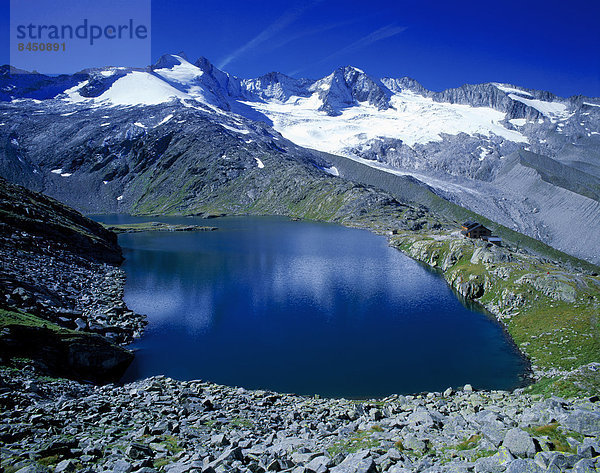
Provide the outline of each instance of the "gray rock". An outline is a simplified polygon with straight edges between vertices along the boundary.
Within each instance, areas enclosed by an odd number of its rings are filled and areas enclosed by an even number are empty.
[[[124,460],[120,459],[115,462],[113,466],[112,471],[114,473],[130,473],[133,469],[132,465],[128,462]]]
[[[387,470],[387,473],[411,473],[411,470],[397,464],[392,466]]]
[[[579,456],[567,454],[558,453],[553,455],[548,465],[548,470],[554,466],[560,470],[571,469],[580,458]]]
[[[463,387],[463,391],[466,392],[473,392],[473,388],[471,384],[467,384]]]
[[[347,456],[339,465],[331,469],[331,473],[377,473],[377,469],[374,460],[369,455],[369,451],[362,451]]]
[[[427,441],[424,439],[420,439],[414,435],[410,434],[403,439],[402,443],[405,449],[408,449],[420,453],[424,453],[427,448]]]
[[[600,445],[596,442],[591,439],[585,438],[583,444],[577,447],[577,452],[581,457],[586,458],[592,458],[600,455]]]
[[[498,459],[493,456],[489,457],[480,458],[475,461],[474,469],[476,473],[501,473],[505,471],[505,465],[501,465],[498,461]]]
[[[551,451],[544,451],[536,453],[534,460],[538,465],[544,469],[547,469],[551,462],[554,457],[560,454],[559,452]]]
[[[500,446],[497,453],[493,456],[497,460],[500,465],[507,465],[514,460],[514,457],[506,447],[502,446]]]
[[[48,468],[41,465],[29,465],[17,470],[17,472],[15,473],[48,473],[49,469]]]
[[[225,435],[223,434],[218,434],[211,437],[211,444],[218,446],[224,446],[229,445],[229,441]]]
[[[533,458],[536,452],[536,446],[531,436],[526,432],[518,428],[513,428],[507,432],[502,445],[506,447],[514,456],[521,457],[528,457]]]
[[[154,452],[149,446],[137,443],[132,443],[126,450],[126,455],[132,459],[137,460],[146,458],[150,458],[154,456]]]
[[[419,409],[414,412],[408,416],[407,422],[414,426],[424,427],[428,428],[433,426],[435,423],[434,419],[428,411],[424,409]]]
[[[71,473],[75,471],[76,467],[74,461],[70,459],[66,459],[59,462],[55,469],[55,473]]]
[[[308,463],[312,460],[320,455],[319,453],[315,452],[302,453],[300,452],[293,452],[291,458],[292,461],[296,464],[300,464],[304,465]]]
[[[577,409],[568,413],[567,413],[565,418],[561,419],[563,424],[567,429],[572,430],[581,434],[591,436],[600,436],[600,412],[596,411],[592,411],[585,409]]]
[[[574,465],[573,469],[573,473],[597,473],[598,470],[596,469],[594,460],[589,459],[581,459]]]
[[[492,423],[485,423],[480,429],[480,433],[489,441],[496,447],[502,444],[506,434],[506,430],[501,427],[502,423],[498,422]]]
[[[239,460],[243,460],[243,455],[241,447],[228,447],[218,458],[215,463],[218,464],[228,461]]]
[[[534,461],[527,459],[516,459],[507,466],[506,473],[545,473],[545,471],[537,465]]]
[[[195,467],[191,464],[186,462],[177,462],[166,466],[164,470],[168,473],[186,473],[192,471],[200,471],[200,467]]]
[[[329,467],[333,466],[331,459],[325,456],[318,456],[313,459],[306,465],[306,469],[314,473],[326,473],[329,469]]]

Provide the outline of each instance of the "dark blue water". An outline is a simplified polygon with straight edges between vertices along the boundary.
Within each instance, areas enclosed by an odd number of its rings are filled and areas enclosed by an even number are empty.
[[[159,221],[203,224],[220,227],[216,232],[172,233],[152,232],[120,235],[119,242],[124,249],[126,278],[125,301],[132,310],[149,315],[149,325],[142,339],[133,345],[137,357],[124,378],[128,381],[162,373],[178,379],[202,379],[224,384],[306,394],[357,398],[445,389],[470,383],[479,388],[510,389],[519,385],[527,366],[496,321],[481,311],[466,309],[441,277],[388,246],[385,238],[364,231],[328,224],[264,217],[238,217],[206,220],[194,218],[160,218]],[[157,220],[105,215],[96,219],[109,223]]]

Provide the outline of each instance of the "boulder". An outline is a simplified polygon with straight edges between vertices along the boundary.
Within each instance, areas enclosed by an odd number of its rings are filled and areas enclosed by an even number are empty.
[[[70,459],[65,459],[58,463],[58,464],[55,469],[55,473],[71,473],[75,471],[76,467],[74,462]]]
[[[506,470],[506,473],[547,473],[543,469],[539,467],[536,463],[531,460],[527,459],[516,459],[509,464]]]
[[[376,465],[372,457],[370,456],[368,451],[361,451],[347,456],[339,465],[331,469],[331,473],[377,473]]]
[[[566,428],[587,436],[600,436],[600,412],[583,409],[575,409],[575,410],[568,412],[561,421],[561,422]]]
[[[502,444],[505,447],[515,456],[520,457],[526,457],[533,458],[537,450],[533,439],[528,433],[518,428],[513,428],[507,432]]]

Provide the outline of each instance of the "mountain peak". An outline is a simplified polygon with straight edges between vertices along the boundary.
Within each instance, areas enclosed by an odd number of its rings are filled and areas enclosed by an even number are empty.
[[[345,66],[337,69],[330,75],[316,82],[313,86],[323,104],[320,109],[333,116],[340,115],[342,109],[353,105],[359,102],[366,102],[376,107],[380,110],[385,110],[390,107],[389,100],[392,92],[379,81],[370,77],[362,70],[353,66]]]
[[[151,66],[151,69],[155,70],[156,69],[170,69],[174,67],[188,62],[184,54],[181,53],[176,55],[174,54],[166,54],[161,56],[154,65]]]

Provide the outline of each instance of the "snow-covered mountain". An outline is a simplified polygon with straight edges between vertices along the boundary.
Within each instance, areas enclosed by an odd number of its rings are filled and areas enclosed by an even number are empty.
[[[258,142],[277,147],[284,138],[299,146],[338,155],[397,176],[410,176],[426,184],[442,197],[580,257],[600,263],[600,244],[591,244],[579,235],[597,235],[600,228],[600,99],[577,96],[563,99],[547,92],[498,83],[468,85],[439,92],[429,91],[411,78],[374,78],[354,67],[342,67],[320,80],[296,79],[274,72],[255,79],[240,79],[216,68],[205,57],[191,63],[183,54],[163,56],[156,64],[145,69],[109,68],[86,70],[72,76],[47,77],[39,74],[11,74],[8,65],[0,69],[0,99],[5,103],[0,130],[6,138],[2,174],[22,173],[25,184],[79,172],[74,163],[62,165],[58,156],[50,169],[23,169],[33,150],[24,119],[14,119],[19,109],[29,114],[27,123],[44,123],[44,117],[107,117],[90,124],[104,140],[115,140],[116,119],[132,121],[127,129],[117,128],[123,139],[179,119],[178,115],[200,114],[239,138],[240,143]],[[318,166],[352,180],[352,170],[337,169],[319,161]],[[29,140],[29,154],[23,143]]]

